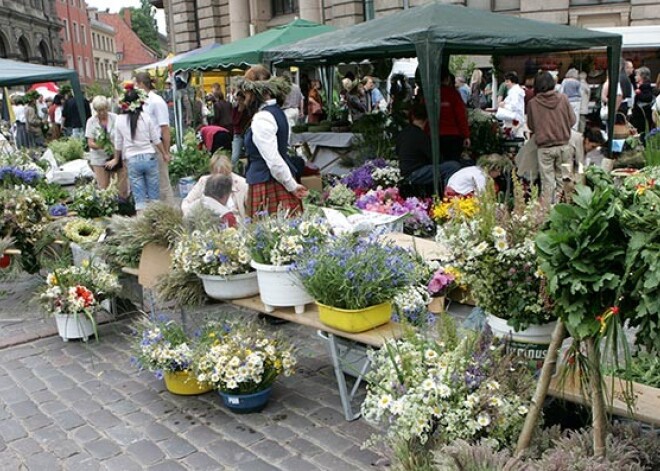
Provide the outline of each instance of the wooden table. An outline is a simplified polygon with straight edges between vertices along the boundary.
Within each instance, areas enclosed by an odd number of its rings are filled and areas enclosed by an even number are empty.
[[[411,249],[418,253],[426,260],[436,260],[446,258],[448,254],[447,249],[441,244],[433,240],[418,237],[396,232],[393,232],[382,236],[384,240],[390,241],[403,248]]]

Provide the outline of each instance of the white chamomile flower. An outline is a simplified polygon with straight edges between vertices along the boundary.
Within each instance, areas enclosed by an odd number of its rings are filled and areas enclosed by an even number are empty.
[[[492,235],[497,239],[500,239],[505,237],[506,236],[506,232],[503,228],[499,226],[495,226],[492,231]]]
[[[506,240],[501,239],[497,239],[495,243],[495,248],[500,252],[501,252],[507,249],[508,247]]]
[[[390,406],[392,402],[392,396],[389,394],[385,394],[380,397],[378,404],[379,408],[384,409],[388,409]]]
[[[492,396],[488,401],[489,405],[496,407],[500,407],[504,404],[503,403],[502,399],[496,396]]]
[[[436,351],[432,349],[427,349],[424,354],[426,362],[427,361],[432,361],[438,358],[438,355]]]
[[[525,415],[529,412],[529,410],[526,406],[522,405],[518,407],[517,411],[519,414],[524,416]]]
[[[446,398],[450,396],[451,394],[451,390],[447,385],[443,384],[442,384],[437,387],[438,392],[438,395],[442,398]]]
[[[499,384],[497,381],[491,380],[486,383],[486,386],[489,391],[496,391],[500,389],[500,385]]]
[[[422,382],[421,386],[424,391],[430,391],[434,389],[435,389],[435,383],[432,379],[428,378]]]
[[[483,428],[483,427],[487,427],[491,422],[491,420],[490,416],[486,413],[482,413],[478,415],[477,420],[478,425]]]

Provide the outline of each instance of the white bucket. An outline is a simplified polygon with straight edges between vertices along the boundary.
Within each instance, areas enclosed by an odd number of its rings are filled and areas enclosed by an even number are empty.
[[[528,359],[533,363],[539,370],[547,354],[549,345],[551,341],[552,334],[556,326],[556,321],[540,325],[531,325],[526,329],[516,332],[504,319],[488,314],[487,319],[495,337],[501,338],[506,341],[506,350],[510,353],[515,353]]]
[[[192,177],[185,177],[178,180],[178,188],[179,194],[181,198],[185,198],[193,188],[196,182],[196,179]]]
[[[202,280],[206,294],[213,299],[222,300],[226,300],[239,299],[253,296],[259,293],[259,289],[256,272],[248,272],[250,273],[227,275],[228,276],[206,275],[198,274],[198,277]]]
[[[84,314],[80,314],[76,316],[68,314],[55,314],[55,318],[59,336],[66,342],[70,339],[82,339],[85,341],[94,334],[94,325],[90,319]]]
[[[251,266],[257,270],[257,274],[260,296],[267,312],[272,312],[275,307],[295,307],[295,312],[299,314],[303,313],[306,304],[312,303],[315,300],[306,292],[296,271],[291,269],[290,265],[279,266],[262,264],[252,261]]]

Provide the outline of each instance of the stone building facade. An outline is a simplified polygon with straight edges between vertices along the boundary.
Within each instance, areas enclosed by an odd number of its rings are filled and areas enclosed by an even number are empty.
[[[165,10],[171,50],[178,54],[213,42],[226,43],[290,21],[296,17],[340,27],[347,26],[423,4],[434,0],[151,0],[152,5]],[[660,24],[660,0],[442,0],[445,2],[532,19],[577,26],[596,27]]]
[[[92,50],[94,65],[94,71],[97,82],[108,84],[110,81],[109,76],[109,72],[116,70],[118,66],[118,62],[115,41],[115,29],[111,26],[100,21],[98,9],[93,8],[89,8],[88,11],[91,34]]]
[[[93,51],[91,37],[91,29],[85,0],[54,0],[56,13],[63,25],[60,37],[62,42],[62,54],[67,68],[77,70],[81,84],[89,84],[95,80]]]
[[[55,10],[55,2],[60,0],[0,0],[0,57],[27,62],[38,63],[46,65],[63,65],[60,36],[61,24],[58,20]]]

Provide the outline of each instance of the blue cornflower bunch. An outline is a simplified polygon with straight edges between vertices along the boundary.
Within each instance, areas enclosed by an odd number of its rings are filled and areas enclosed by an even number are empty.
[[[31,168],[24,168],[16,166],[0,166],[0,184],[5,187],[12,187],[15,185],[34,185],[40,181],[43,177],[43,172],[37,169]]]
[[[319,303],[343,309],[361,309],[391,301],[401,288],[410,285],[415,277],[414,255],[391,243],[384,242],[374,237],[361,237],[351,234],[334,237],[324,243],[312,246],[300,256],[297,265],[304,287]]]
[[[194,357],[193,349],[191,347],[190,340],[180,325],[160,315],[156,321],[144,320],[139,329],[135,330],[132,348],[133,354],[130,362],[141,370],[146,369],[154,373],[161,380],[164,372],[174,372],[187,370],[192,364]]]
[[[354,191],[359,190],[365,192],[371,189],[375,189],[377,181],[374,179],[373,174],[377,169],[384,169],[389,166],[390,166],[386,160],[378,157],[377,159],[369,160],[362,165],[351,172],[341,179],[341,183],[345,185]]]

